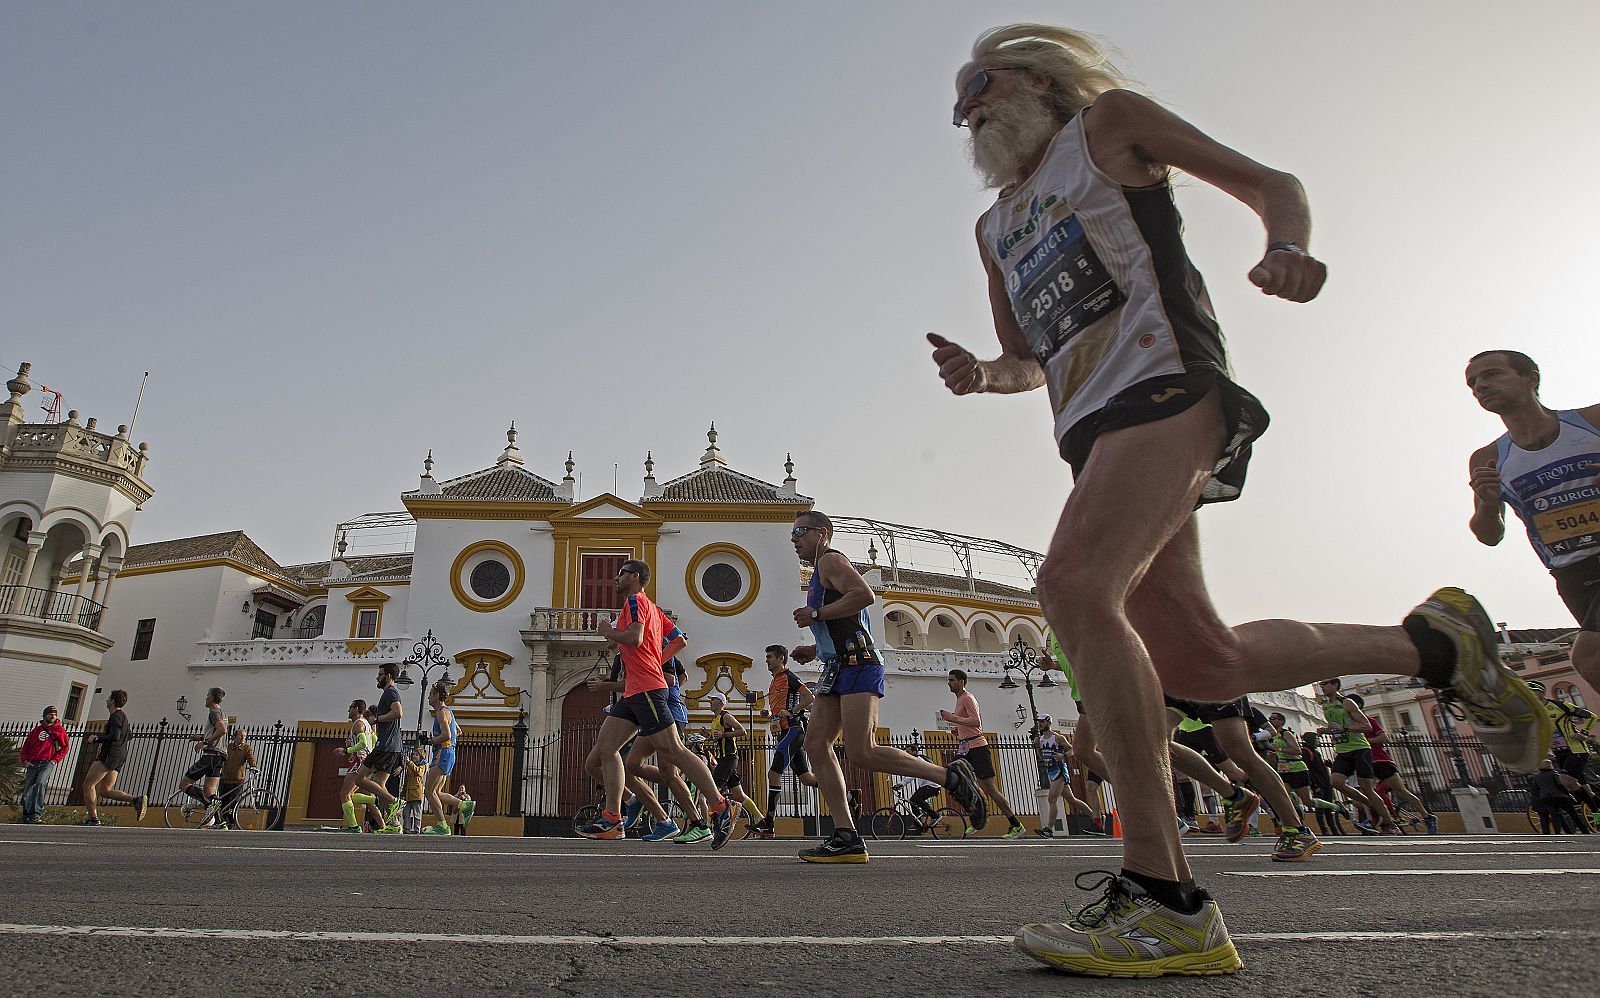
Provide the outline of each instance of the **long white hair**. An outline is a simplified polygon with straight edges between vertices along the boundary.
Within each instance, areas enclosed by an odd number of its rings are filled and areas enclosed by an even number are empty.
[[[1108,46],[1086,34],[1064,28],[1039,24],[1021,23],[998,26],[986,31],[977,38],[970,53],[972,61],[984,60],[994,65],[1029,70],[1050,81],[1048,100],[1057,117],[1063,121],[1070,119],[1105,91],[1136,86],[1135,82],[1112,63],[1105,52]]]

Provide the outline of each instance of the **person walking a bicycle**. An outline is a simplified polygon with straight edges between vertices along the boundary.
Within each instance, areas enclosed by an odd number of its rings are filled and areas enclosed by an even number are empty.
[[[237,823],[235,816],[241,794],[248,781],[249,774],[259,768],[253,747],[248,743],[246,730],[241,726],[234,726],[227,747],[220,780],[217,826],[223,829],[235,828]]]

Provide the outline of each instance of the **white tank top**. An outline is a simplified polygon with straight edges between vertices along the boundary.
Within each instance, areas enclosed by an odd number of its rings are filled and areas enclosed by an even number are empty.
[[[1180,219],[1167,180],[1149,187],[1126,188],[1102,173],[1089,156],[1080,113],[1056,133],[1038,170],[985,213],[980,224],[987,249],[1004,278],[1014,316],[1044,370],[1059,443],[1075,422],[1104,408],[1113,397],[1141,381],[1207,368],[1231,377],[1221,337],[1202,278],[1190,262],[1182,244]]]
[[[1531,545],[1548,569],[1560,568],[1600,553],[1600,431],[1574,410],[1557,411],[1560,429],[1554,443],[1533,452],[1514,445],[1508,432],[1497,440],[1497,463],[1502,485],[1502,498],[1524,522]]]

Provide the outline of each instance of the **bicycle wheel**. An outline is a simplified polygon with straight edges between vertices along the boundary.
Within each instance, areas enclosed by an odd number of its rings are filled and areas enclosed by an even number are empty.
[[[271,796],[265,789],[256,789],[243,797],[234,808],[229,819],[230,826],[237,829],[253,831],[273,830],[278,824],[279,810]]]
[[[575,834],[580,833],[582,829],[598,820],[602,809],[597,803],[580,807],[573,817],[573,828]]]
[[[965,839],[967,832],[967,818],[951,808],[940,808],[935,811],[929,829],[935,839]]]
[[[868,825],[871,837],[876,840],[896,840],[904,837],[906,829],[904,819],[900,813],[891,807],[883,807],[872,813]]]
[[[167,801],[164,811],[165,824],[170,828],[198,828],[207,818],[207,807],[182,791],[175,791]]]

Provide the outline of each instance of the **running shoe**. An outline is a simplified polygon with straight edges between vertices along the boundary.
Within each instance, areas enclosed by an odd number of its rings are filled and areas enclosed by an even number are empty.
[[[957,758],[947,766],[945,787],[955,801],[968,815],[969,828],[976,830],[984,827],[988,818],[987,802],[969,762],[962,758]]]
[[[398,825],[389,825],[379,829],[379,834],[401,834],[401,827]]]
[[[1402,834],[1398,826],[1392,823],[1386,823],[1381,825],[1379,831],[1380,835],[1391,836],[1397,836]]]
[[[399,815],[404,803],[401,799],[396,798],[388,808],[385,817],[385,823],[386,827],[392,827],[398,829],[400,824]]]
[[[1014,840],[1021,836],[1024,830],[1023,826],[1019,824],[1013,824],[1008,829],[1001,837],[1010,840]]]
[[[340,833],[352,833],[359,834],[363,832],[363,830],[360,826],[352,825],[344,825],[339,828]]]
[[[97,817],[90,817],[85,819],[82,823],[83,826],[96,827],[100,827],[102,823]]]
[[[1197,830],[1197,826],[1189,822],[1181,816],[1176,816],[1176,826],[1180,836],[1187,835]]]
[[[1154,900],[1128,879],[1101,870],[1079,875],[1078,887],[1089,890],[1105,888],[1102,897],[1070,915],[1065,923],[1026,924],[1015,934],[1014,945],[1027,955],[1054,968],[1078,974],[1113,977],[1154,977],[1166,975],[1214,975],[1234,973],[1243,967],[1215,902],[1203,891],[1196,891],[1201,906],[1192,914],[1181,913]],[[1104,878],[1092,887],[1084,888],[1083,877],[1098,875]]]
[[[702,825],[692,824],[671,840],[676,844],[694,844],[713,838],[712,830]]]
[[[813,863],[867,863],[869,858],[865,845],[859,835],[845,836],[840,831],[836,831],[816,847],[799,851],[798,856],[803,861]]]
[[[1436,816],[1429,814],[1424,818],[1427,834],[1432,835],[1438,835],[1438,822]]]
[[[142,821],[145,817],[148,809],[149,801],[148,795],[142,794],[136,800],[134,805],[136,812],[136,819]]]
[[[449,825],[442,823],[437,823],[424,830],[423,835],[440,835],[447,836],[452,834]]]
[[[475,814],[476,802],[470,799],[461,801],[460,811],[463,834],[469,826],[472,819]],[[628,826],[624,823],[624,830]]]
[[[1052,828],[1046,826],[1042,826],[1035,829],[1035,832],[1038,836],[1046,838],[1054,838],[1054,833]]]
[[[1550,750],[1554,724],[1539,697],[1499,659],[1496,627],[1477,600],[1461,589],[1451,587],[1440,589],[1411,612],[1450,640],[1457,654],[1451,685],[1438,691],[1441,704],[1459,703],[1469,717],[1473,729],[1485,746],[1508,768],[1522,772],[1534,772]]]
[[[731,832],[742,811],[742,805],[725,798],[721,809],[711,811],[710,818],[712,829],[712,850],[718,851],[725,847],[731,839]]]
[[[1369,822],[1363,819],[1352,822],[1354,825],[1363,835],[1374,836],[1378,834],[1377,829]]]
[[[642,799],[635,797],[623,806],[623,826],[625,830],[631,830],[638,822],[643,812],[643,803]]]
[[[586,838],[604,840],[622,839],[626,836],[622,827],[620,815],[603,812],[596,820],[580,830],[579,834]]]
[[[1246,837],[1251,829],[1249,822],[1259,809],[1260,797],[1254,792],[1241,787],[1242,796],[1223,801],[1224,821],[1224,839],[1231,843],[1237,843]]]
[[[671,820],[655,823],[653,829],[641,836],[641,841],[648,842],[656,842],[673,838],[679,834],[680,830],[678,825]]]
[[[1273,861],[1284,862],[1304,862],[1322,848],[1322,842],[1307,828],[1290,828],[1284,830],[1278,839],[1271,857]]]

